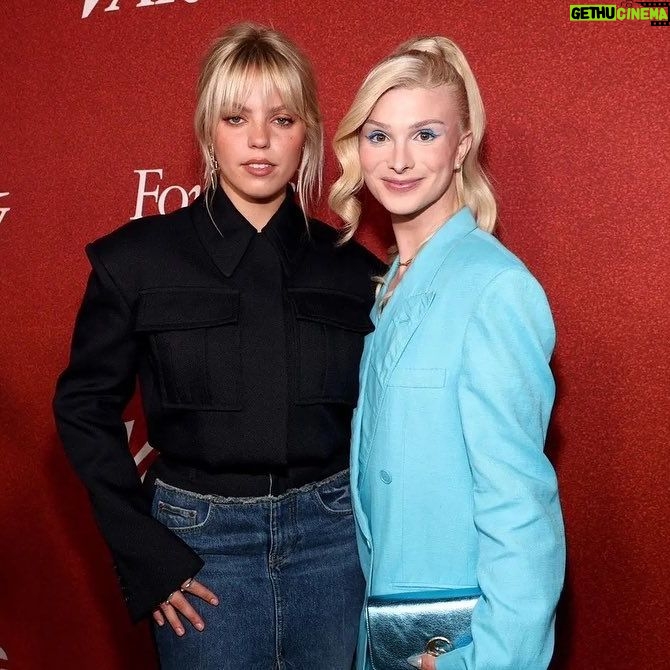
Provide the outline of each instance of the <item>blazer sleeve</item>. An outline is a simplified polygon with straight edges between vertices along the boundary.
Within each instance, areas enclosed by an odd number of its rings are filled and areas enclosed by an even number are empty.
[[[458,390],[463,431],[474,482],[474,518],[479,548],[477,575],[482,594],[472,616],[472,643],[436,659],[439,670],[542,670],[548,667],[553,651],[555,610],[563,582],[565,557],[564,532],[555,472],[542,451],[555,393],[553,378],[548,364],[555,341],[553,322],[544,292],[534,278],[523,267],[503,271],[487,285],[467,327]]]
[[[134,334],[131,309],[93,249],[90,245],[87,252],[93,268],[75,324],[69,364],[57,382],[54,404],[56,424],[66,452],[76,472],[87,488],[97,522],[112,554],[123,593],[132,618],[136,621],[146,616],[187,578],[194,576],[204,563],[184,542],[151,516],[151,502],[144,491],[129,449],[122,413],[134,391],[137,367],[138,347]]]

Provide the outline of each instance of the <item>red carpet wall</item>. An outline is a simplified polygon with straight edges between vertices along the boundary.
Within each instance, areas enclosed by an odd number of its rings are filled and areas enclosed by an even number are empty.
[[[478,77],[490,119],[486,154],[501,204],[499,235],[542,280],[552,303],[559,335],[554,370],[560,387],[548,448],[559,474],[569,542],[569,572],[561,608],[554,670],[658,670],[670,668],[669,468],[670,148],[670,26],[652,26],[649,21],[571,22],[568,0],[473,2],[352,2],[209,0],[4,0],[0,5],[0,459],[0,670],[124,669],[156,667],[148,626],[130,625],[106,549],[96,531],[84,491],[72,473],[55,436],[49,404],[55,379],[65,364],[72,324],[88,270],[83,245],[135,216],[177,208],[195,196],[200,171],[191,129],[196,72],[208,43],[225,25],[245,18],[265,22],[289,33],[314,58],[329,139],[367,69],[401,40],[418,33],[445,33],[463,46]],[[360,236],[366,244],[380,253],[389,239],[386,220],[372,212]],[[146,450],[138,411],[128,412],[131,447],[140,462]],[[318,213],[330,223],[336,223],[323,204]],[[336,171],[330,156],[326,178],[331,182]]]

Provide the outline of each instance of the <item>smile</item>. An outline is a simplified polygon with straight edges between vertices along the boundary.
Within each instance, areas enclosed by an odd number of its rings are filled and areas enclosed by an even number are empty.
[[[389,190],[393,192],[406,192],[412,190],[420,184],[421,179],[404,180],[382,179],[384,186]]]

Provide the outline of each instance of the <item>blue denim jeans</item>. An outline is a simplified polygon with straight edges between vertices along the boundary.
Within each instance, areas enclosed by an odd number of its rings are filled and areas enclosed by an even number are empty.
[[[196,578],[216,593],[220,602],[216,607],[192,596],[186,596],[205,621],[205,631],[199,632],[186,622],[186,634],[180,639],[167,623],[164,627],[153,626],[162,670],[307,670],[312,667],[327,670],[350,670],[354,658],[359,618],[364,596],[364,581],[358,561],[347,471],[281,495],[256,498],[227,498],[193,493],[156,481],[152,514],[193,548],[206,562]]]

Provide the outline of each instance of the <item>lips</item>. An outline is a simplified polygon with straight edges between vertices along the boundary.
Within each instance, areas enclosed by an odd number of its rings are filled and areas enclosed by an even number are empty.
[[[261,158],[254,158],[243,163],[242,166],[249,174],[259,177],[267,176],[273,172],[276,166],[275,164]]]
[[[412,190],[418,186],[421,181],[420,177],[419,179],[402,180],[388,179],[381,179],[385,186],[389,191],[400,193]]]
[[[269,166],[267,165],[275,166],[275,164],[265,159],[261,158],[255,158],[247,161],[243,163],[243,165],[262,166]]]

